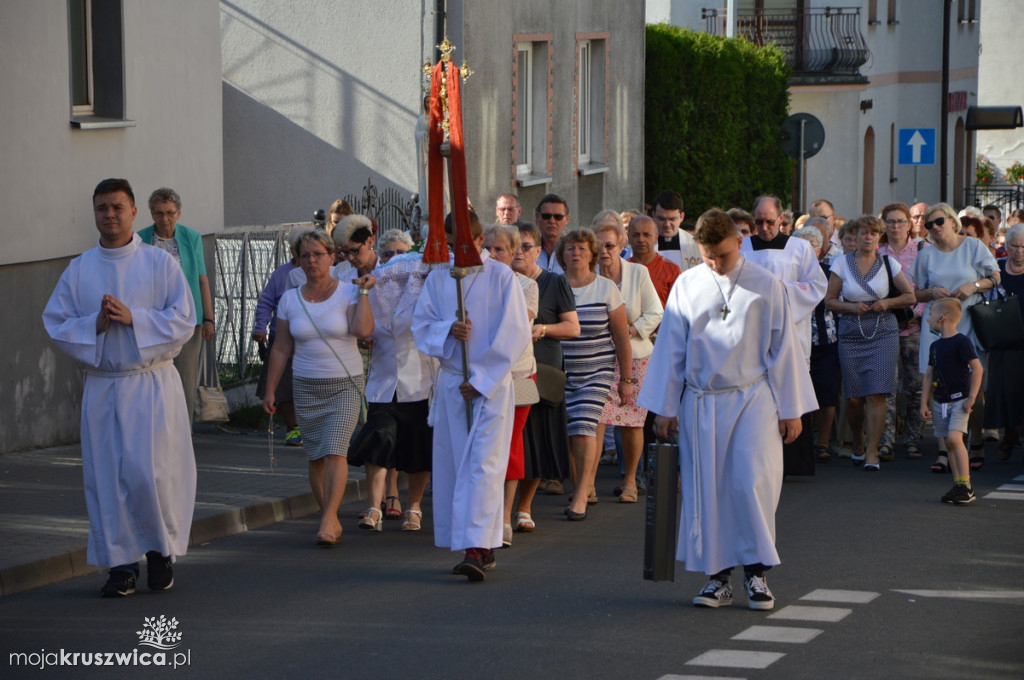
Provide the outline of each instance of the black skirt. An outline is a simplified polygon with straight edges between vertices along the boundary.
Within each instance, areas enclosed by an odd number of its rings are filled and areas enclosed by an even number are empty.
[[[568,444],[567,414],[565,402],[563,401],[556,406],[550,406],[540,402],[532,405],[523,431],[524,453],[524,479],[548,479],[563,480],[570,476]]]
[[[414,402],[368,403],[367,421],[353,440],[349,452],[349,464],[359,466],[369,463],[388,468],[394,468],[409,474],[432,471],[432,452],[433,430],[427,423],[429,405],[427,400]]]

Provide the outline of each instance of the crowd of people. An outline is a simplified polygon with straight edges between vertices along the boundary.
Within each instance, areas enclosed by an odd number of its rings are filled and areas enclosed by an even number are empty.
[[[464,554],[452,572],[480,582],[495,565],[495,549],[512,545],[514,534],[538,531],[532,504],[537,493],[566,494],[565,519],[583,522],[598,499],[595,478],[603,451],[620,464],[617,503],[636,503],[644,492],[641,453],[657,438],[678,441],[683,504],[676,557],[709,578],[693,601],[702,608],[731,605],[730,572],[742,566],[749,608],[772,609],[775,601],[765,574],[776,563],[774,516],[785,474],[813,474],[815,465],[846,457],[863,470],[877,472],[901,450],[908,459],[920,458],[925,421],[932,420],[941,453],[930,470],[953,473],[953,487],[940,500],[962,506],[976,499],[969,473],[984,465],[984,438],[997,437],[999,459],[1009,459],[1024,425],[1024,401],[1012,380],[1024,372],[1024,342],[985,348],[972,325],[970,307],[996,295],[1024,296],[1024,215],[1013,214],[1005,229],[994,206],[959,214],[946,204],[886,204],[879,213],[845,221],[828,200],[817,200],[797,220],[775,196],[760,196],[747,209],[709,210],[690,226],[679,193],[664,190],[646,211],[600,211],[587,226],[573,226],[567,202],[555,193],[543,196],[528,222],[514,193],[497,197],[493,222],[470,210],[468,224],[444,221],[450,249],[464,226],[480,264],[463,268],[424,263],[422,244],[403,231],[378,232],[375,222],[337,201],[324,227],[294,229],[289,236],[292,259],[272,273],[258,304],[252,338],[266,347],[258,390],[265,412],[284,417],[287,443],[305,447],[311,488],[322,512],[314,543],[334,547],[342,538],[341,506],[349,465],[365,466],[371,504],[359,515],[359,530],[379,533],[391,518],[406,532],[422,529],[428,483],[435,544]],[[150,589],[170,588],[172,557],[185,553],[179,528],[189,524],[195,472],[185,460],[172,480],[144,467],[128,486],[132,506],[156,496],[177,498],[189,508],[153,506],[152,531],[140,536],[113,506],[123,502],[105,474],[129,446],[160,452],[168,445],[152,434],[168,418],[185,419],[189,382],[166,377],[171,359],[194,338],[213,335],[208,285],[192,251],[192,231],[177,225],[181,198],[162,188],[149,200],[155,226],[133,234],[134,198],[125,180],[108,180],[93,194],[101,245],[73,262],[43,316],[54,340],[89,367],[83,416],[83,453],[91,523],[90,562],[112,567],[104,596],[124,596],[133,590],[140,556],[147,555]],[[161,296],[125,303],[142,292],[128,284],[140,266],[162,272]],[[101,421],[129,401],[136,423],[113,441]],[[147,399],[177,399],[185,382],[181,409],[147,409]],[[74,289],[87,272],[96,295],[86,301]],[[403,510],[396,478],[400,471],[410,480]],[[138,246],[148,239],[171,256],[165,260]]]

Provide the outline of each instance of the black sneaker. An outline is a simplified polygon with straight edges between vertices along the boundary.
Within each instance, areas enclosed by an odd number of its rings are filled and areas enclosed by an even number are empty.
[[[953,503],[953,498],[957,493],[961,485],[955,485],[941,497],[941,502],[946,503]]]
[[[116,598],[125,597],[135,592],[136,578],[132,572],[120,571],[110,571],[108,580],[101,590],[101,597],[108,598]]]
[[[974,502],[976,498],[973,488],[963,485],[959,485],[951,500],[954,505],[965,505]]]
[[[748,608],[755,610],[769,610],[774,608],[775,599],[768,587],[764,575],[751,574],[753,575],[745,575],[744,580],[745,587],[748,599]]]
[[[467,576],[468,580],[471,582],[483,581],[485,577],[485,571],[494,567],[496,563],[493,549],[487,549],[469,548],[465,554],[465,559],[461,562],[453,569],[453,573]]]
[[[730,606],[732,603],[732,591],[731,586],[727,581],[723,581],[716,577],[712,577],[703,587],[696,597],[693,600],[693,604],[698,607],[707,608],[716,608],[724,606]]]
[[[173,574],[171,558],[168,556],[163,556],[159,551],[150,551],[146,553],[147,563],[147,585],[151,591],[162,591],[169,590],[173,585]]]

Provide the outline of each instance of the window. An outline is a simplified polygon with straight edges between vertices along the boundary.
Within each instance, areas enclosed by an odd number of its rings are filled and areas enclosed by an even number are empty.
[[[896,0],[888,0],[887,15],[887,23],[891,25],[895,25],[899,23],[897,18],[896,5]]]
[[[977,0],[960,0],[958,3],[958,21],[961,23],[970,23],[978,21],[979,18],[978,13]]]
[[[69,32],[69,55],[71,122],[74,127],[85,129],[134,126],[134,122],[125,120],[123,15],[121,0],[68,0]]]
[[[597,34],[584,36],[577,35],[577,67],[576,146],[577,166],[580,173],[584,175],[607,171],[605,152],[605,141],[607,126],[605,103],[607,94],[606,67],[606,34]]]
[[[549,85],[553,67],[550,48],[551,35],[535,36],[517,36],[516,51],[513,79],[513,91],[514,161],[516,180],[519,186],[533,186],[550,182],[550,151],[549,132],[551,125],[548,104],[551,94]]]

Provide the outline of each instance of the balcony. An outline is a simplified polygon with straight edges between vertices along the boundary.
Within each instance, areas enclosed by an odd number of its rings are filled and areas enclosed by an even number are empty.
[[[865,83],[868,79],[859,73],[859,68],[866,63],[870,55],[860,28],[860,7],[821,7],[800,9],[766,9],[742,10],[737,13],[736,34],[759,46],[774,44],[784,53],[787,62],[793,69],[792,84],[833,83]],[[703,8],[702,13],[706,32],[716,35],[726,35],[726,10]]]

